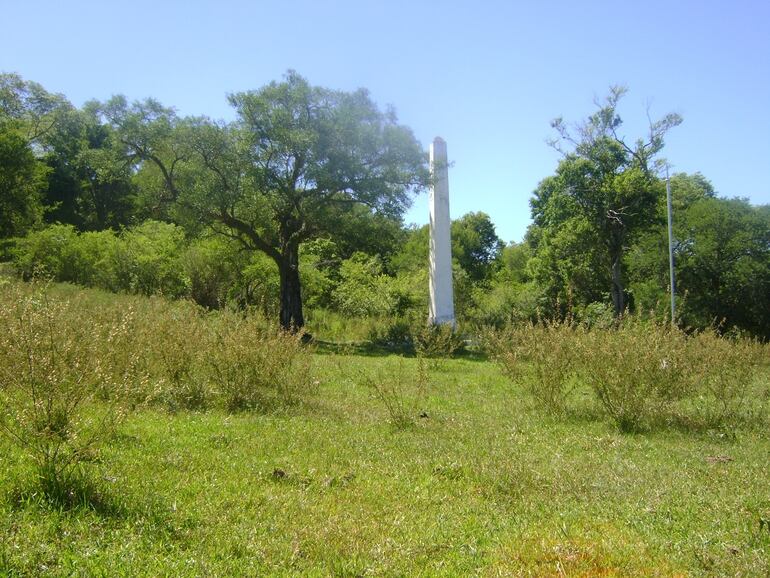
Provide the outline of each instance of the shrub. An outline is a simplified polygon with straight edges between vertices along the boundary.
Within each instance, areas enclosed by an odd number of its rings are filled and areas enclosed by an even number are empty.
[[[183,230],[175,225],[154,221],[147,221],[137,227],[126,231],[119,236],[111,231],[92,232],[79,234],[71,225],[55,224],[30,234],[25,238],[18,240],[13,251],[13,261],[15,269],[25,279],[42,277],[115,291],[124,291],[149,295],[161,293],[173,297],[181,297],[188,293],[189,281],[179,259],[185,242]]]
[[[417,326],[413,328],[412,333],[415,350],[418,356],[435,360],[450,357],[463,348],[464,344],[463,340],[460,336],[450,324],[426,324],[421,326]]]
[[[187,295],[189,281],[185,276],[179,259],[184,245],[185,238],[183,229],[173,224],[154,221],[146,221],[140,225],[124,232],[116,256],[116,273],[120,287],[124,290],[145,295],[163,294],[172,298]]]
[[[688,344],[688,353],[692,375],[693,400],[692,404],[696,419],[706,427],[717,428],[739,424],[745,417],[744,410],[747,399],[752,392],[752,386],[762,355],[761,347],[753,340],[739,337],[732,339],[718,335],[712,328],[694,335]]]
[[[277,406],[295,404],[314,392],[318,385],[311,372],[311,357],[307,347],[302,344],[302,335],[289,333],[276,328],[256,313],[245,315],[223,311],[216,320],[213,341],[207,363],[210,382],[217,390],[228,410],[233,411],[256,409],[266,409]]]
[[[130,389],[139,374],[130,370],[130,364],[120,368],[112,365],[110,356],[104,353],[111,343],[125,335],[128,326],[120,320],[116,323],[101,319],[84,320],[82,307],[75,303],[52,298],[45,287],[36,286],[29,288],[16,284],[4,288],[3,306],[0,310],[0,399],[2,406],[0,417],[0,431],[26,451],[35,463],[42,488],[50,495],[63,495],[79,466],[92,458],[102,443],[111,436],[116,425],[125,414],[124,392]],[[99,400],[98,390],[108,382],[113,394],[106,400]]]
[[[272,317],[277,317],[280,307],[279,293],[280,285],[280,279],[277,266],[268,256],[255,251],[251,256],[250,262],[243,270],[237,285],[230,288],[230,300],[234,301],[240,308],[255,307],[263,314]]]
[[[222,239],[216,237],[197,240],[188,247],[181,257],[180,262],[185,276],[189,281],[189,297],[199,305],[211,309],[217,309],[222,307],[228,302],[230,289],[240,281],[240,272],[244,265],[241,253]]]
[[[146,318],[150,325],[147,329],[149,339],[147,345],[156,367],[156,375],[160,380],[155,397],[164,403],[172,411],[183,409],[193,410],[206,408],[211,400],[202,366],[209,344],[208,337],[202,312],[197,306],[189,302],[180,302],[170,303],[159,298],[154,298],[149,302],[151,311],[145,311]]]
[[[383,274],[382,262],[378,256],[368,256],[362,253],[355,253],[351,258],[346,260],[341,264],[339,272],[340,282],[333,294],[333,299],[338,310],[345,315],[351,317],[362,317],[390,314],[394,305],[389,288],[390,278]]]
[[[14,268],[23,278],[28,280],[34,277],[53,278],[63,281],[73,281],[76,277],[76,255],[73,249],[77,235],[75,228],[71,225],[54,224],[38,231],[32,232],[26,237],[18,240],[12,252]]]
[[[553,413],[561,414],[567,411],[569,401],[576,385],[574,378],[580,361],[579,352],[576,347],[578,341],[585,333],[584,327],[574,324],[570,321],[544,321],[536,323],[532,322],[502,331],[487,333],[485,337],[486,346],[491,352],[493,357],[502,367],[507,376],[527,390],[541,407]]]
[[[580,355],[580,377],[592,389],[604,410],[622,431],[638,431],[649,427],[653,422],[665,420],[674,401],[684,399],[691,391],[690,371],[691,365],[687,355],[687,337],[683,332],[667,323],[651,320],[646,322],[634,317],[627,317],[614,329],[598,329],[585,332],[580,342],[576,344]]]
[[[765,415],[751,416],[745,410],[757,369],[764,353],[761,344],[743,338],[729,339],[709,330],[689,336],[668,321],[629,316],[618,321],[609,329],[568,322],[546,322],[486,334],[487,345],[507,375],[526,389],[542,407],[560,415],[569,410],[573,391],[582,385],[587,386],[601,409],[623,431],[639,431],[655,426],[676,424],[700,428],[721,428],[735,426],[749,418],[767,419]]]
[[[398,429],[403,429],[413,426],[418,416],[425,415],[425,407],[429,377],[426,365],[422,358],[418,358],[416,370],[409,373],[402,359],[396,368],[388,372],[381,370],[373,374],[361,372],[358,376],[358,381],[373,391],[376,397],[384,406],[391,424]]]
[[[370,326],[367,335],[367,339],[372,345],[404,350],[411,350],[413,347],[413,319],[405,317],[370,319]]]

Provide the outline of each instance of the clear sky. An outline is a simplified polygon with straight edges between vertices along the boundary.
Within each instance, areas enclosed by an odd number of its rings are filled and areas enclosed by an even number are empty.
[[[620,108],[625,134],[633,140],[644,132],[648,104],[653,118],[678,111],[685,122],[670,133],[664,153],[676,171],[702,172],[722,195],[747,197],[755,204],[770,204],[770,3],[766,0],[602,1],[584,0],[500,1],[354,0],[84,1],[0,0],[0,72],[15,72],[69,98],[77,106],[121,92],[131,100],[152,96],[182,113],[225,119],[234,118],[224,96],[230,92],[259,88],[293,68],[314,84],[344,90],[366,87],[381,106],[393,104],[401,122],[411,127],[426,149],[435,135],[447,140],[450,162],[450,202],[453,219],[473,210],[489,213],[504,241],[521,241],[530,220],[528,200],[538,181],[554,172],[559,156],[544,143],[552,133],[548,122],[557,115],[576,122],[592,112],[594,99],[605,95],[610,84],[624,84],[630,89]],[[427,223],[427,195],[420,196],[407,216],[407,222]]]

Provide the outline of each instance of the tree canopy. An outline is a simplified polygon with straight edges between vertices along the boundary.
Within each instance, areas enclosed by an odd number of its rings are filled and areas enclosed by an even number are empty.
[[[404,225],[401,216],[416,192],[428,184],[427,156],[408,128],[399,124],[392,109],[380,110],[365,90],[345,92],[314,86],[291,70],[282,80],[228,97],[236,116],[232,122],[218,122],[204,116],[187,118],[151,97],[131,103],[123,95],[74,107],[66,99],[14,74],[0,74],[0,259],[10,259],[23,277],[45,273],[63,281],[100,286],[108,290],[153,293],[190,298],[207,308],[257,306],[290,330],[303,326],[307,307],[314,324],[327,311],[346,317],[374,316],[404,325],[424,316],[427,306],[428,226]],[[589,117],[573,125],[556,118],[551,145],[562,154],[554,173],[541,180],[531,199],[533,221],[523,242],[504,246],[489,215],[472,211],[451,224],[456,310],[460,320],[497,326],[568,313],[587,322],[608,322],[627,308],[664,313],[668,299],[666,207],[660,155],[667,132],[682,121],[676,114],[651,122],[645,138],[626,140],[619,108],[626,89],[616,86]],[[736,328],[770,338],[770,268],[768,207],[720,197],[704,175],[679,173],[671,176],[680,322],[690,327]]]
[[[614,86],[604,101],[597,104],[598,110],[582,123],[570,128],[560,117],[551,123],[559,136],[550,143],[564,155],[554,176],[541,181],[531,202],[534,225],[542,231],[534,236],[543,247],[538,256],[539,278],[545,277],[558,284],[574,278],[581,269],[585,275],[595,276],[594,265],[598,265],[606,278],[615,314],[621,315],[626,308],[625,284],[623,268],[625,251],[635,236],[654,221],[656,203],[663,190],[655,171],[659,164],[656,156],[664,146],[664,134],[682,121],[677,114],[666,115],[663,119],[650,123],[647,137],[630,144],[618,133],[623,121],[618,113],[618,104],[627,89]],[[598,278],[588,279],[588,286],[595,292]],[[577,263],[568,254],[573,252],[582,263]],[[571,294],[568,299],[582,296]]]
[[[275,262],[279,270],[281,303],[280,322],[286,328],[304,326],[299,273],[299,248],[301,243],[323,235],[331,235],[361,205],[377,214],[398,219],[410,202],[410,196],[428,183],[427,158],[409,129],[398,124],[393,111],[381,112],[365,90],[348,93],[312,86],[298,74],[290,71],[283,82],[274,82],[258,90],[233,94],[228,97],[239,118],[226,126],[201,118],[189,126],[189,140],[191,149],[203,168],[194,185],[180,191],[180,204],[208,220],[218,232],[233,237],[250,249],[264,252]]]

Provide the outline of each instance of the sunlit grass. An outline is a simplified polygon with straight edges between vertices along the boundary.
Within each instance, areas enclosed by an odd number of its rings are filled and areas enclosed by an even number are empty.
[[[170,413],[157,404],[129,415],[95,462],[87,465],[82,505],[75,498],[66,508],[35,491],[33,470],[22,452],[0,437],[0,575],[176,575],[391,575],[580,576],[767,575],[770,570],[770,496],[770,439],[758,428],[686,431],[666,427],[635,434],[620,433],[612,421],[590,412],[555,415],[544,412],[528,394],[510,382],[492,362],[473,358],[449,359],[431,369],[410,427],[397,427],[373,387],[359,376],[418,375],[418,359],[387,355],[336,354],[321,347],[312,362],[319,390],[302,402],[256,411],[228,413],[219,405],[208,411]],[[770,397],[767,366],[755,385],[756,396]]]

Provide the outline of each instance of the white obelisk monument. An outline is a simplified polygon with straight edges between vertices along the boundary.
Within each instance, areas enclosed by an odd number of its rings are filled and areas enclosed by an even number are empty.
[[[429,324],[455,324],[453,297],[449,202],[447,152],[446,143],[442,138],[436,137],[430,147],[430,165],[432,177],[432,185],[429,198],[430,208],[429,288],[430,294],[429,315]]]

